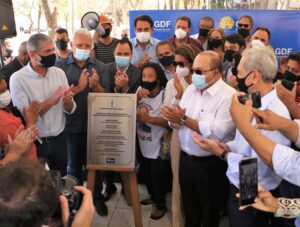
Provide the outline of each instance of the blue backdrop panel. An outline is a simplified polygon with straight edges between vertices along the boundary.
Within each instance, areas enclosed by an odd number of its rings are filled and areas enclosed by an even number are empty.
[[[189,16],[192,22],[192,30],[190,34],[191,35],[198,33],[198,24],[202,16],[211,16],[215,21],[215,27],[220,27],[224,29],[226,34],[237,33],[237,23],[239,18],[243,15],[250,15],[254,20],[254,27],[252,33],[256,27],[267,27],[271,32],[271,44],[273,47],[277,56],[287,55],[292,52],[300,50],[300,31],[299,27],[300,23],[300,11],[288,10],[281,11],[273,10],[140,10],[138,11],[129,11],[130,25],[130,36],[135,38],[134,29],[134,19],[138,16],[144,14],[148,15],[154,20],[154,32],[153,36],[158,39],[164,40],[170,37],[174,34],[174,31],[176,20],[179,16]]]

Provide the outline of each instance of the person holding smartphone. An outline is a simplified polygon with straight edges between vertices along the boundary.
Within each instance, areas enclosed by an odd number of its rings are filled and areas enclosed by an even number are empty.
[[[274,170],[264,163],[256,152],[254,148],[241,133],[238,127],[234,140],[225,144],[212,140],[201,137],[195,133],[193,139],[201,148],[214,154],[226,160],[228,165],[227,176],[231,183],[231,189],[228,204],[229,223],[233,227],[256,226],[268,226],[270,220],[274,226],[283,226],[281,220],[275,219],[270,214],[263,212],[257,212],[252,209],[247,209],[243,211],[239,211],[239,202],[235,195],[239,189],[239,163],[243,158],[258,157],[258,180],[261,185],[275,195],[279,194],[279,188],[282,178],[275,173]],[[279,115],[288,119],[290,118],[289,113],[287,109],[277,96],[276,89],[273,89],[273,78],[275,77],[277,69],[277,61],[274,53],[268,48],[251,48],[243,52],[242,58],[238,66],[238,72],[237,79],[239,90],[242,91],[252,93],[259,91],[261,95],[261,106],[260,110],[268,109],[273,111]],[[265,136],[280,144],[289,146],[291,142],[278,131],[273,131],[261,130],[261,133]],[[249,120],[250,124],[255,124],[254,121]]]
[[[279,80],[276,84],[276,88],[278,92],[278,96],[282,102],[286,105],[292,117],[296,119],[300,117],[300,50],[289,55],[287,62],[286,69],[284,75],[284,79],[292,83],[297,84],[291,89],[289,89],[284,86],[284,82],[280,81]]]
[[[236,96],[234,96],[230,110],[235,125],[255,150],[257,154],[263,162],[274,169],[275,173],[296,186],[300,186],[300,170],[299,166],[300,160],[300,153],[287,146],[282,145],[274,142],[260,133],[257,129],[270,130],[270,131],[277,130],[293,142],[295,142],[296,146],[300,146],[300,120],[291,120],[281,117],[269,110],[262,111],[252,108],[251,101],[247,101],[246,106],[239,103]],[[263,211],[275,213],[275,217],[285,216],[283,217],[294,218],[300,215],[300,203],[299,199],[275,198],[261,186],[259,188],[259,193],[252,207]],[[255,127],[250,123],[254,116],[259,120]],[[300,226],[300,220],[298,217],[295,222],[296,226]],[[240,208],[244,209],[245,207]]]

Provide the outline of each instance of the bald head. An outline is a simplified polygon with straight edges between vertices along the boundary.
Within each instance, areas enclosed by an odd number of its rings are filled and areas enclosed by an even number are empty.
[[[219,55],[214,51],[204,51],[200,53],[195,57],[194,63],[197,62],[202,61],[200,60],[204,58],[208,60],[208,65],[210,69],[215,69],[219,70],[220,74],[222,71],[222,61]]]

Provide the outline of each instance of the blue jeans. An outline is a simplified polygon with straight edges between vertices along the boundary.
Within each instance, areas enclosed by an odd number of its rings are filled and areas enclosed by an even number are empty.
[[[67,144],[68,157],[68,161],[67,174],[75,177],[79,180],[80,184],[83,184],[83,173],[82,168],[86,165],[87,149],[87,134],[85,133],[76,133],[66,132]],[[103,187],[103,182],[102,171],[96,171],[96,175],[94,193],[94,198],[95,200],[99,200],[103,199],[102,191]]]

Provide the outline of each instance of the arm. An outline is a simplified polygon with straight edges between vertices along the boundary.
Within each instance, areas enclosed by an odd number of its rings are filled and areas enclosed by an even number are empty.
[[[280,116],[269,110],[267,110],[261,111],[257,109],[253,109],[254,114],[258,117],[259,121],[259,123],[255,126],[259,129],[270,130],[268,131],[278,130],[286,137],[290,140],[294,142],[296,142],[299,135],[299,127],[296,121],[293,121]]]

